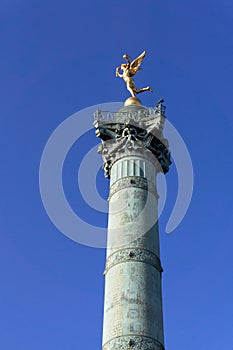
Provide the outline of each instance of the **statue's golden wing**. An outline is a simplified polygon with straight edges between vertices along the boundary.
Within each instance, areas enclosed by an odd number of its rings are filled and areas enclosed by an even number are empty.
[[[141,70],[140,66],[146,54],[146,51],[145,51],[140,55],[137,58],[131,62],[130,67],[130,72],[131,76],[133,76],[140,70]]]

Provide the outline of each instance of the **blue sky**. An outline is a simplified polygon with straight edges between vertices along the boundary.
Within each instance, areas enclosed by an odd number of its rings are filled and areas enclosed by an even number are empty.
[[[133,57],[146,49],[148,53],[143,66],[143,71],[137,78],[138,85],[150,83],[154,90],[154,94],[145,93],[141,98],[146,106],[155,105],[158,98],[163,97],[166,101],[168,118],[183,137],[192,159],[195,179],[193,198],[187,214],[180,226],[170,236],[164,233],[177,194],[177,173],[174,165],[167,176],[168,198],[160,222],[162,260],[164,269],[163,282],[166,349],[213,350],[226,347],[232,349],[233,288],[232,269],[233,264],[232,245],[232,142],[233,120],[232,116],[233,4],[229,0],[163,1],[152,0],[138,1],[76,1],[3,0],[0,4],[0,29],[1,51],[0,60],[1,176],[0,313],[1,317],[0,349],[43,350],[101,349],[105,251],[80,245],[70,240],[60,233],[48,218],[40,198],[38,177],[41,154],[49,136],[64,119],[85,107],[112,101],[123,101],[128,95],[121,80],[114,77],[115,67],[121,63],[123,52]],[[80,151],[77,146],[77,160],[74,148],[67,164],[65,181],[70,200],[75,206],[76,167]],[[106,197],[108,182],[104,177],[98,176],[98,189]],[[98,142],[92,132],[83,140],[82,149]]]

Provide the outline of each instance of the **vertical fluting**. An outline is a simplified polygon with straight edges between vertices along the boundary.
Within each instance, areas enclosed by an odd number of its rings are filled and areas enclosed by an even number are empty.
[[[161,281],[162,268],[160,263],[157,203],[158,199],[156,188],[156,169],[153,163],[142,156],[133,156],[128,155],[115,162],[111,169],[111,176],[109,202],[108,243],[105,276],[105,294],[103,340],[103,350],[124,350],[130,348],[137,350],[141,349],[150,350],[163,349],[163,327]]]

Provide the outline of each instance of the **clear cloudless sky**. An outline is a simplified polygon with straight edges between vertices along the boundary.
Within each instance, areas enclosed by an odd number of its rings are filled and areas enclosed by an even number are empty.
[[[177,190],[177,173],[174,164],[166,178],[168,189],[167,202],[160,221],[162,263],[164,268],[163,289],[165,344],[167,350],[202,350],[233,349],[233,280],[232,165],[233,99],[233,3],[229,0],[165,0],[125,1],[119,0],[65,0],[1,0],[0,5],[0,95],[1,141],[0,280],[0,349],[9,350],[94,350],[101,349],[105,250],[87,247],[76,243],[61,234],[48,218],[40,198],[38,178],[40,160],[43,149],[53,130],[70,115],[86,107],[104,102],[123,101],[128,95],[122,81],[114,77],[115,67],[122,62],[122,54],[127,53],[133,57],[146,49],[148,54],[143,65],[143,72],[137,76],[138,85],[150,83],[155,92],[141,96],[144,105],[155,105],[158,98],[162,97],[166,100],[167,116],[182,136],[192,158],[195,180],[192,202],[182,224],[171,234],[165,234],[165,228],[176,198]],[[76,187],[76,164],[74,148],[71,159],[66,165],[67,192],[74,203]],[[105,197],[108,183],[104,176],[98,176],[99,190]],[[88,148],[90,143],[96,142],[93,131],[83,143],[82,149]]]

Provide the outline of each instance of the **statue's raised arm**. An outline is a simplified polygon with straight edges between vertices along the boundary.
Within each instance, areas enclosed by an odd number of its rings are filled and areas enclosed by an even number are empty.
[[[133,76],[139,71],[142,70],[140,66],[146,54],[146,50],[144,52],[131,62],[131,57],[126,54],[123,55],[123,58],[126,60],[127,64],[124,63],[120,65],[120,66],[116,68],[116,76],[123,78],[126,83],[127,88],[133,97],[135,97],[135,94],[138,94],[142,92],[147,91],[153,92],[153,90],[148,86],[144,88],[138,89],[136,87],[134,81],[132,77]],[[121,70],[122,74],[119,73],[119,70]]]

